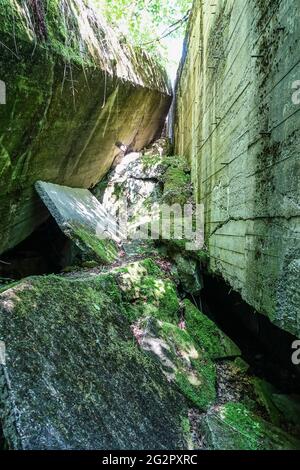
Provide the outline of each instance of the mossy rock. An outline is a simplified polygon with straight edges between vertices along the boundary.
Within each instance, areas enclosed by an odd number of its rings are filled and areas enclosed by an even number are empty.
[[[284,417],[285,420],[297,426],[299,433],[300,429],[300,396],[295,394],[290,395],[282,394],[277,392],[272,395],[273,402],[276,407]]]
[[[109,264],[115,261],[118,257],[118,249],[116,244],[113,240],[109,239],[100,239],[96,234],[89,230],[85,227],[78,225],[73,225],[68,232],[67,228],[65,228],[65,233],[69,232],[69,236],[81,250],[82,256],[85,262],[90,263],[94,261],[105,264]]]
[[[120,43],[117,32],[113,31],[99,11],[93,10],[91,2],[70,0],[58,1],[1,0],[0,15],[1,55],[0,59],[1,79],[6,85],[7,104],[0,107],[1,146],[0,157],[0,254],[12,248],[28,237],[47,217],[47,213],[38,199],[33,186],[38,179],[76,188],[90,188],[96,185],[108,171],[119,151],[116,145],[116,129],[124,142],[131,143],[138,134],[135,150],[139,150],[149,143],[162,129],[171,100],[171,94],[165,72],[147,53]]]
[[[215,366],[210,359],[204,350],[197,348],[191,336],[186,331],[171,323],[165,322],[151,318],[145,318],[135,326],[141,347],[157,360],[161,367],[169,382],[176,384],[178,388],[191,403],[202,411],[207,409],[216,399],[216,373]]]
[[[156,155],[151,154],[142,156],[141,160],[144,170],[145,176],[147,176],[149,171],[160,181],[163,183],[164,188],[160,203],[173,204],[178,204],[183,205],[191,201],[192,197],[192,189],[190,171],[187,161],[184,156],[162,156],[158,154]]]
[[[200,431],[204,436],[206,448],[213,450],[285,450],[300,449],[300,442],[280,429],[257,416],[250,411],[242,403],[229,403],[212,408],[207,414],[202,417],[200,424]]]
[[[272,423],[276,425],[282,425],[289,424],[297,428],[299,433],[300,427],[300,395],[290,395],[281,393],[270,383],[258,377],[253,377],[252,382],[257,400],[267,411]]]
[[[180,239],[175,239],[171,238],[168,240],[161,240],[166,247],[168,253],[171,258],[177,252],[184,256],[188,256],[193,259],[194,259],[204,265],[208,264],[209,256],[207,250],[203,249],[189,250],[187,248],[190,241],[184,238]]]
[[[186,326],[188,331],[198,345],[206,350],[211,359],[216,359],[239,356],[241,352],[237,345],[211,320],[193,305],[188,299],[184,301]]]
[[[186,204],[191,201],[192,195],[192,188],[190,174],[185,171],[180,167],[170,166],[167,170],[163,176],[164,189],[162,199],[164,203],[171,204],[178,204],[182,205]]]
[[[10,449],[185,449],[190,445],[191,436],[187,429],[188,409],[187,401],[177,388],[168,382],[157,362],[141,349],[133,335],[123,302],[122,293],[118,287],[114,274],[103,274],[98,276],[77,278],[50,276],[29,278],[0,295],[0,340],[6,343],[6,357],[5,374],[0,375],[0,417],[5,440]]]
[[[118,285],[123,294],[127,304],[126,308],[127,314],[132,321],[144,316],[153,316],[171,322],[178,322],[180,307],[175,285],[150,258],[144,260],[131,263],[115,271]]]
[[[178,281],[186,292],[193,295],[197,295],[201,292],[202,286],[201,279],[196,260],[190,257],[184,256],[180,253],[176,253],[172,258],[175,264],[177,275]]]

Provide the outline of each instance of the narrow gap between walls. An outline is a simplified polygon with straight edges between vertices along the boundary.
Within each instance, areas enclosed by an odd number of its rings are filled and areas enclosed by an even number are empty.
[[[0,257],[0,288],[11,282],[33,275],[41,275],[61,272],[66,266],[70,265],[72,257],[72,244],[68,239],[61,231],[52,217],[48,217],[50,218],[44,223],[27,238],[12,249],[4,253]]]

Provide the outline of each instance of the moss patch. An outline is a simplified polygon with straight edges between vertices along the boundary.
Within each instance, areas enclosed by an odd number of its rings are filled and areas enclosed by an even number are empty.
[[[97,237],[95,233],[93,233],[82,226],[74,226],[74,224],[70,230],[70,238],[72,238],[78,246],[78,247],[82,249],[84,253],[84,257],[92,258],[96,258],[100,262],[105,264],[109,264],[117,259],[118,253],[117,247],[113,240],[105,239],[101,239]],[[86,261],[92,261],[91,259]]]
[[[197,348],[190,335],[185,331],[173,324],[156,320],[152,318],[148,318],[138,323],[137,330],[140,331],[139,340],[141,347],[156,359],[170,382],[174,382],[186,398],[195,406],[201,410],[205,410],[216,400],[216,373],[214,365],[207,355],[204,350]]]
[[[10,382],[10,394],[7,393],[7,385],[1,375],[0,416],[5,437],[11,449],[166,449],[184,449],[188,446],[187,429],[182,427],[182,420],[187,417],[188,411],[186,401],[176,388],[170,385],[155,361],[140,349],[133,336],[123,303],[122,293],[117,286],[114,273],[97,276],[73,279],[56,276],[29,278],[0,295],[0,339],[6,343],[6,369]],[[16,426],[14,412],[17,407],[18,411]],[[13,392],[14,402],[10,399]]]
[[[2,130],[0,141],[0,229],[1,233],[0,252],[4,252],[26,238],[47,216],[32,187],[37,180],[41,180],[74,187],[89,188],[94,186],[109,169],[117,151],[115,145],[117,128],[121,141],[131,142],[138,131],[138,147],[148,143],[160,129],[169,106],[168,86],[164,75],[147,54],[137,54],[130,47],[120,44],[116,35],[102,17],[97,15],[85,0],[43,1],[1,0],[0,16],[1,48],[0,66],[2,80],[6,83],[7,105],[0,108],[0,126]]]
[[[166,341],[174,345],[176,353],[178,368],[175,375],[175,381],[183,394],[193,402],[199,409],[204,410],[216,400],[216,374],[215,367],[204,350],[197,348],[191,336],[185,331],[174,325],[166,323],[162,325],[163,336]]]
[[[240,350],[226,334],[211,320],[194,306],[189,300],[184,300],[186,326],[188,331],[198,345],[206,350],[209,356],[214,359],[237,356],[241,354]]]

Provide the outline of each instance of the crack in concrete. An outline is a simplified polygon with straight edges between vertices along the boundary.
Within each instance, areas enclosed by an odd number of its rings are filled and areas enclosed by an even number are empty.
[[[282,216],[279,215],[275,216],[260,216],[244,218],[242,217],[231,217],[227,219],[223,222],[219,223],[217,227],[212,231],[208,238],[209,238],[217,232],[217,231],[230,222],[234,222],[243,221],[247,222],[248,221],[263,220],[267,220],[269,219],[273,221],[274,220],[278,219],[282,220],[289,221],[294,218],[299,218],[300,216],[300,215]]]

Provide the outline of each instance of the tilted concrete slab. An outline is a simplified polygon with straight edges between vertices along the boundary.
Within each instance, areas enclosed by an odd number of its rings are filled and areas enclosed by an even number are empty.
[[[39,181],[35,185],[37,192],[53,217],[65,235],[73,241],[78,247],[86,252],[94,252],[97,259],[102,262],[110,262],[117,258],[118,249],[117,245],[121,240],[116,219],[108,213],[100,202],[93,196],[89,190],[78,188],[71,188],[50,183]]]
[[[35,181],[42,180],[73,187],[89,188],[97,184],[107,172],[120,151],[116,141],[138,151],[154,140],[163,127],[171,99],[169,86],[165,74],[146,53],[136,54],[130,46],[118,40],[118,36],[106,22],[104,18],[83,1],[69,0],[51,2],[51,6],[44,8],[41,1],[40,22],[36,21],[34,10],[29,0],[2,0],[0,7],[0,29],[1,43],[6,46],[1,48],[1,79],[6,86],[6,105],[0,105],[1,146],[0,152],[0,254],[15,246],[27,237],[44,221],[47,214],[34,190]],[[65,37],[73,37],[70,44],[66,44]],[[16,44],[18,44],[18,54],[14,53]],[[43,33],[39,28],[39,24],[43,24]]]

